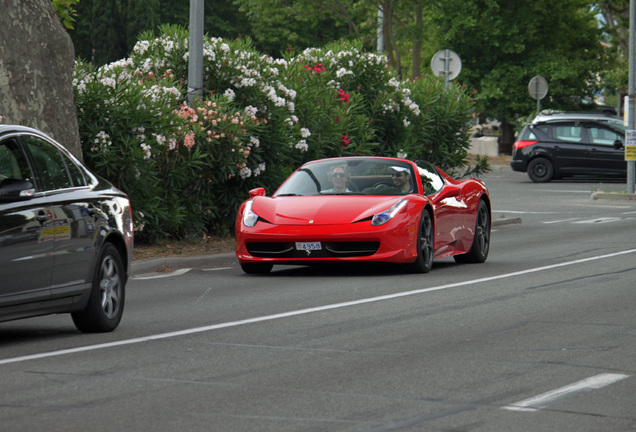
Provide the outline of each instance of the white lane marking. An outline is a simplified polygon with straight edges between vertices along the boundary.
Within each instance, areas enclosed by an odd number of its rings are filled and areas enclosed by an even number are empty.
[[[508,406],[502,407],[503,409],[517,411],[536,411],[562,398],[568,397],[581,392],[593,389],[598,389],[629,377],[629,375],[619,374],[611,374],[607,373],[594,376],[566,386],[541,394],[531,398],[520,401]]]
[[[488,277],[459,282],[433,287],[356,300],[286,312],[200,327],[124,340],[48,352],[23,356],[0,360],[0,365],[64,355],[76,353],[158,340],[227,328],[268,321],[318,312],[343,308],[393,299],[468,285],[468,286],[528,274],[594,261],[611,258],[628,254],[636,253],[636,249],[631,249],[608,254],[586,258],[519,271]]]
[[[539,192],[547,192],[566,193],[574,193],[591,194],[591,192],[590,191],[580,190],[541,190],[539,189],[534,191]]]
[[[572,221],[580,219],[581,218],[570,218],[568,219],[556,220],[552,221],[548,221],[542,222],[545,224],[550,224],[566,222]]]
[[[143,280],[156,279],[165,278],[182,275],[193,269],[189,268],[185,268],[183,269],[178,269],[172,272],[168,273],[154,273],[136,276],[133,276],[133,279],[138,280]]]
[[[179,269],[169,273],[152,273],[144,274],[137,276],[133,276],[132,279],[139,280],[145,280],[165,278],[182,275],[193,269],[191,268],[186,268],[182,269]],[[215,271],[232,269],[232,267],[220,267],[216,268],[212,268],[200,269],[206,271]]]
[[[523,211],[503,210],[492,210],[492,213],[501,213],[520,214],[554,214],[558,212],[545,212],[527,211]]]
[[[580,224],[596,224],[605,223],[616,222],[629,219],[630,218],[614,217],[600,217],[602,218],[598,218],[581,221],[575,222],[573,223]]]
[[[215,268],[209,268],[201,269],[204,271],[217,271],[224,270],[233,269],[233,267],[219,267]]]

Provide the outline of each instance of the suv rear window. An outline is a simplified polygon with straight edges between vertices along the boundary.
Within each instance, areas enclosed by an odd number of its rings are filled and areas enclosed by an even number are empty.
[[[566,125],[554,125],[553,128],[552,134],[554,138],[564,141],[573,142],[582,142],[582,126]]]

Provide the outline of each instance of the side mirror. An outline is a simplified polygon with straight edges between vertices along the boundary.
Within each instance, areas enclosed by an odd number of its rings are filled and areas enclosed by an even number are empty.
[[[32,183],[24,180],[10,178],[6,178],[0,182],[0,202],[8,202],[25,201],[31,199],[35,193],[35,189]]]
[[[623,144],[618,138],[614,143],[614,148],[617,149],[621,149],[623,148]]]
[[[249,197],[252,198],[258,196],[266,196],[266,192],[265,188],[259,187],[260,188],[256,188],[249,191]]]
[[[455,197],[461,194],[461,188],[457,186],[453,185],[449,185],[447,184],[438,194],[435,198],[436,201],[441,201],[447,198]]]

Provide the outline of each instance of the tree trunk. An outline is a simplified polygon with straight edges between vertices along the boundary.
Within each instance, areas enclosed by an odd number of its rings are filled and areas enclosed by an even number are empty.
[[[413,55],[412,72],[411,74],[413,79],[419,78],[421,75],[421,55],[422,45],[423,23],[423,4],[424,0],[419,0],[417,5],[416,14],[416,36],[413,47]]]
[[[2,123],[20,124],[34,127],[43,131],[61,143],[81,160],[82,156],[72,82],[72,75],[74,63],[74,49],[70,38],[61,23],[50,0],[0,0],[0,73],[0,113]]]
[[[382,0],[381,6],[383,13],[383,27],[382,29],[384,41],[384,45],[389,64],[395,68],[396,64],[394,48],[392,29],[393,12],[392,7],[392,0]]]
[[[499,153],[508,155],[512,154],[512,147],[514,143],[515,137],[514,130],[514,126],[509,122],[505,120],[501,122],[501,128],[499,138]]]

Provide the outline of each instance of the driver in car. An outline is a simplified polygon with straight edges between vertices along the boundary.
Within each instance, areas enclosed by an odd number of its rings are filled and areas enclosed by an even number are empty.
[[[323,193],[340,193],[351,192],[348,187],[348,183],[350,179],[350,176],[346,165],[336,165],[329,169],[328,175],[333,185],[333,188],[321,191]]]

